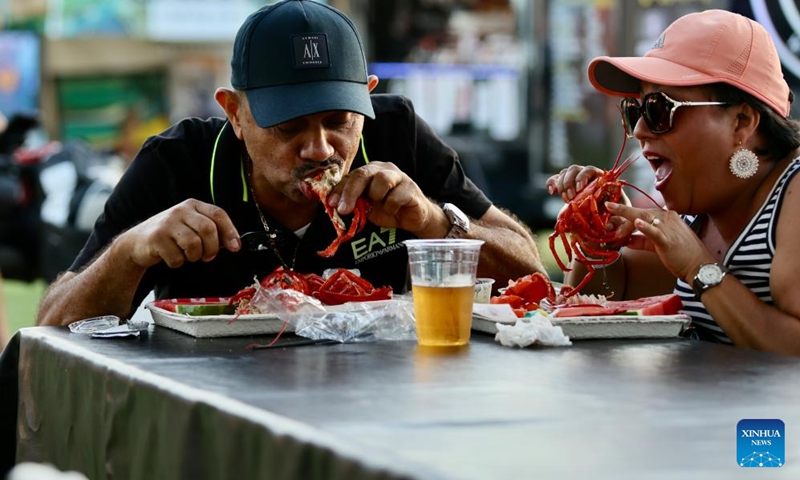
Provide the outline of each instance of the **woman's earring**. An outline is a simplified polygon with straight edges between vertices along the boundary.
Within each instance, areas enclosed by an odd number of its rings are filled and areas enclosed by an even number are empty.
[[[738,178],[745,179],[752,177],[757,173],[758,165],[758,158],[755,153],[748,149],[744,148],[739,148],[732,156],[730,159],[729,166],[732,173]]]

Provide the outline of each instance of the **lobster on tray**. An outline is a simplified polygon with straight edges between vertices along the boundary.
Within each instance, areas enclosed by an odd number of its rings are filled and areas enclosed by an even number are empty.
[[[272,288],[297,291],[316,298],[326,305],[337,305],[348,302],[357,302],[392,299],[393,290],[390,286],[376,288],[368,281],[352,271],[341,268],[336,270],[326,279],[314,273],[302,274],[279,267],[256,284],[248,286],[242,289],[229,299],[229,304],[235,306],[237,315],[253,313],[260,313],[250,303],[259,288]]]
[[[292,271],[279,266],[271,273],[255,284],[242,289],[229,299],[229,305],[235,306],[235,315],[228,323],[234,322],[241,315],[263,313],[253,301],[259,289],[295,290],[305,295],[313,296],[326,305],[337,305],[349,302],[359,302],[392,299],[393,289],[389,286],[376,288],[369,282],[352,271],[341,268],[337,269],[326,279],[319,275],[313,273],[303,274]],[[291,310],[307,300],[289,295],[280,295],[281,302]],[[266,347],[272,347],[287,327],[287,318],[274,338]],[[251,343],[247,348],[259,348],[265,346]]]
[[[356,202],[351,223],[349,229],[335,207],[329,206],[326,200],[333,187],[341,180],[340,170],[332,168],[327,168],[304,180],[310,186],[311,190],[321,201],[338,235],[331,244],[324,250],[317,252],[321,257],[332,257],[336,252],[341,244],[351,239],[364,228],[371,208],[371,204],[366,199],[359,197]]]
[[[627,141],[623,140],[622,146],[612,168],[596,177],[568,203],[560,211],[553,232],[549,237],[549,246],[559,267],[566,273],[572,270],[565,264],[571,262],[574,254],[576,260],[587,267],[587,273],[580,283],[574,287],[564,286],[560,293],[567,298],[576,294],[593,278],[596,265],[608,265],[616,261],[620,255],[619,249],[628,243],[632,233],[622,238],[616,238],[616,232],[605,229],[612,214],[605,207],[606,202],[619,202],[623,195],[622,186],[630,186],[641,193],[656,205],[660,207],[657,201],[641,189],[621,179],[621,175],[639,158],[632,156],[620,161]],[[556,239],[560,239],[567,256],[567,263],[560,258],[555,245]]]
[[[555,288],[547,277],[541,273],[537,272],[532,274],[526,275],[516,280],[509,280],[507,287],[501,290],[501,294],[490,298],[490,304],[508,304],[512,309],[517,317],[524,317],[527,312],[536,310],[540,308],[540,304],[546,299],[552,304],[556,301],[556,295]]]

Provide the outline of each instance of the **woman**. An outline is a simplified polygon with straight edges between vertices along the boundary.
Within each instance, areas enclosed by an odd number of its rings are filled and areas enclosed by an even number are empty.
[[[675,292],[682,298],[685,310],[693,319],[689,332],[696,338],[800,356],[800,178],[799,125],[788,117],[792,95],[783,77],[776,49],[764,27],[742,16],[718,9],[683,16],[671,24],[644,57],[594,58],[589,67],[589,78],[597,90],[622,98],[620,106],[627,135],[638,139],[644,157],[655,171],[655,187],[664,198],[665,208],[634,209],[627,200],[606,206],[614,216],[608,226],[618,239],[634,233],[618,260],[594,277],[584,292],[605,293],[610,289],[619,300]],[[570,166],[547,180],[548,191],[568,201],[602,171],[594,167]],[[574,264],[565,282],[575,286],[587,272],[584,266]]]

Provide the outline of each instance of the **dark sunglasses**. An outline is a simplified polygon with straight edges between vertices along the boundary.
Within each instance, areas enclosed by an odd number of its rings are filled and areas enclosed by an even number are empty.
[[[713,106],[726,105],[726,102],[699,102],[687,101],[683,102],[674,100],[662,92],[651,92],[644,96],[641,105],[636,98],[630,97],[623,98],[620,102],[620,108],[623,126],[626,134],[629,138],[633,138],[633,132],[639,117],[643,117],[648,128],[653,134],[663,134],[673,129],[673,119],[675,111],[680,107],[687,106]]]

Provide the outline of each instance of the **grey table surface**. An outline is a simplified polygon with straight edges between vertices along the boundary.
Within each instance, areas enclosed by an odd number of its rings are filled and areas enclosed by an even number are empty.
[[[157,326],[139,339],[100,340],[72,334],[62,327],[21,330],[20,359],[31,346],[53,350],[74,362],[101,363],[105,371],[120,373],[132,383],[158,383],[164,396],[206,395],[206,401],[268,430],[273,429],[361,462],[363,468],[395,472],[398,477],[475,479],[574,478],[610,479],[675,478],[800,478],[800,437],[794,433],[800,424],[800,359],[680,339],[648,340],[590,340],[575,342],[572,347],[511,349],[498,345],[489,335],[474,333],[469,347],[443,350],[422,348],[411,342],[387,342],[246,350],[254,338],[198,339]],[[784,467],[757,471],[737,465],[736,426],[741,419],[780,419],[786,424],[786,457]]]

